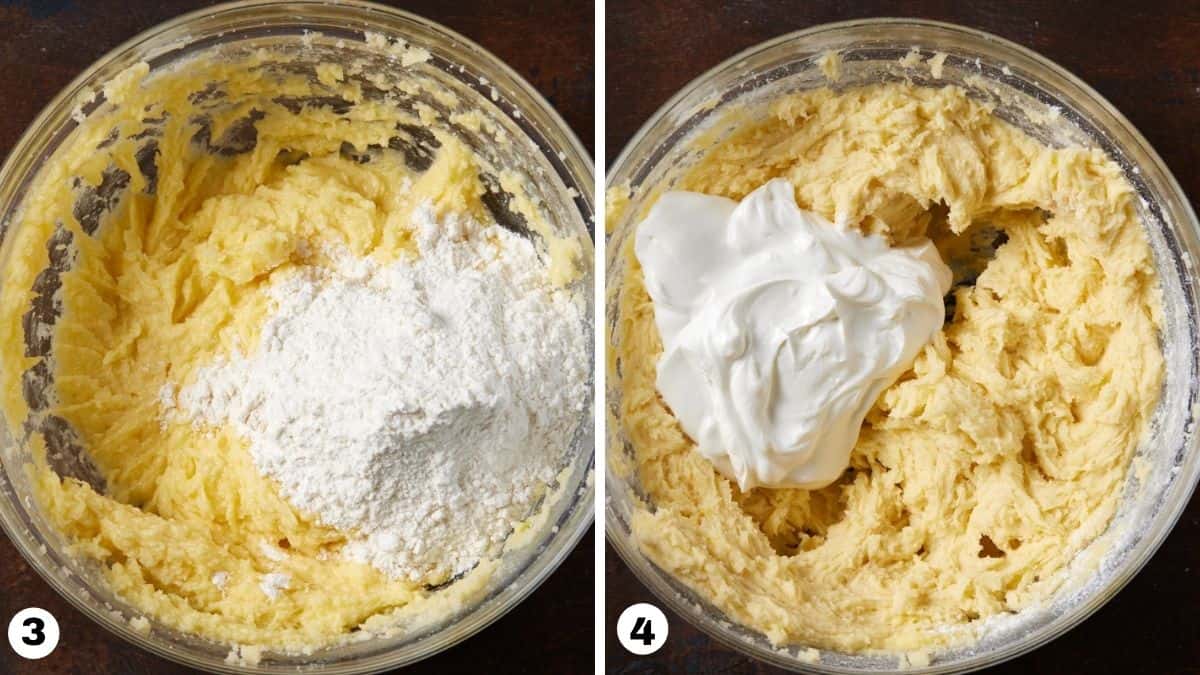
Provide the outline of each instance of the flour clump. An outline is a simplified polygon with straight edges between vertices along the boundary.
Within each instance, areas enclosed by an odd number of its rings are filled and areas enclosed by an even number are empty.
[[[247,440],[257,468],[278,483],[281,492],[297,509],[349,534],[343,555],[372,564],[392,576],[426,584],[443,583],[498,551],[516,523],[526,518],[559,472],[586,398],[588,360],[580,306],[568,291],[553,286],[532,242],[495,225],[484,226],[461,217],[436,220],[428,207],[413,215],[418,256],[384,264],[327,250],[328,264],[306,266],[273,284],[269,291],[277,306],[262,327],[258,349],[208,365],[176,392],[164,386],[163,405],[201,425],[231,424]]]

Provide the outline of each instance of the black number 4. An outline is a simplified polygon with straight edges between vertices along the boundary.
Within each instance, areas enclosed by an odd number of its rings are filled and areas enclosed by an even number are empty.
[[[22,623],[23,626],[30,628],[30,635],[21,637],[22,642],[31,646],[37,646],[42,644],[46,641],[46,637],[44,633],[45,624],[42,619],[34,617],[28,617]]]
[[[630,634],[630,640],[640,640],[643,644],[648,646],[652,644],[655,638],[651,628],[651,621],[643,617],[637,617],[633,628]]]

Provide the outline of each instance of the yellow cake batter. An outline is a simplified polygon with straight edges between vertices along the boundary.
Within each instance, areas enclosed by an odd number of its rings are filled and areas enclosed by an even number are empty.
[[[253,349],[270,301],[265,291],[273,280],[305,264],[322,264],[321,246],[332,245],[382,261],[415,254],[408,225],[412,208],[431,201],[439,215],[454,212],[488,222],[482,160],[446,129],[423,125],[435,116],[433,102],[449,107],[456,102],[449,93],[405,90],[421,102],[406,108],[364,95],[363,84],[338,65],[321,64],[314,75],[263,66],[282,57],[259,53],[197,61],[178,71],[149,77],[145,64],[129,69],[103,92],[107,101],[44,168],[6,242],[6,276],[0,301],[5,415],[15,429],[32,413],[64,418],[95,464],[63,479],[51,468],[42,434],[32,435],[36,460],[29,468],[42,511],[80,552],[99,562],[112,590],[146,614],[172,627],[230,644],[306,650],[342,640],[353,631],[448,612],[480,593],[495,564],[487,561],[447,589],[432,590],[449,579],[427,579],[421,584],[391,580],[367,564],[343,561],[338,554],[347,537],[296,511],[255,468],[245,442],[228,429],[200,430],[185,422],[165,420],[158,396],[165,383],[187,382],[194,371],[233,349]],[[52,351],[29,346],[23,322],[55,243],[68,238],[74,262],[61,277],[61,315],[52,326]],[[556,279],[570,280],[579,245],[553,237],[514,173],[495,170],[515,209],[548,242]],[[34,405],[22,389],[22,376],[37,366],[51,370],[56,385],[45,406]],[[288,573],[291,585],[271,601],[259,586],[265,573]],[[457,122],[480,128],[488,120],[461,115]]]
[[[1134,209],[1136,197],[1117,165],[1098,150],[1046,148],[956,89],[893,84],[835,92],[824,88],[774,102],[767,120],[747,125],[709,151],[673,187],[740,199],[774,177],[792,181],[800,207],[901,242],[917,235],[930,235],[961,283],[952,319],[921,353],[909,373],[882,394],[866,421],[844,478],[821,490],[757,489],[743,494],[697,453],[655,390],[655,366],[662,347],[629,236],[616,335],[622,394],[619,422],[633,449],[633,469],[650,502],[634,514],[633,533],[647,556],[739,622],[765,633],[771,642],[852,651],[922,652],[968,638],[970,622],[1029,606],[1055,592],[1068,561],[1105,529],[1113,515],[1133,454],[1159,398],[1164,364],[1157,338],[1160,295],[1149,245]],[[980,239],[997,243],[994,260],[981,257]],[[626,197],[618,191],[609,198],[619,212]]]

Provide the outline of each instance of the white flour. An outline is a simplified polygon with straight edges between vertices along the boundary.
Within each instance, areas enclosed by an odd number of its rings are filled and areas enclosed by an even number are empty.
[[[177,394],[165,387],[162,401],[202,425],[230,424],[248,439],[257,468],[279,483],[283,494],[301,511],[314,514],[325,524],[356,534],[343,554],[370,563],[394,577],[433,584],[470,569],[484,556],[495,552],[557,473],[586,396],[587,360],[580,308],[565,292],[553,289],[531,243],[505,230],[462,222],[438,223],[423,209],[416,218],[419,258],[381,267],[369,261],[336,256],[333,270],[311,267],[272,286],[277,308],[264,325],[258,350],[206,367]],[[282,577],[263,580],[264,591],[272,597],[288,585]]]

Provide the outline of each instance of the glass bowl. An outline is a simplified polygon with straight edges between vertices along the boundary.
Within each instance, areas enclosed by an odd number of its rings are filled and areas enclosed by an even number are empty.
[[[994,106],[995,114],[1054,147],[1069,144],[1101,148],[1118,163],[1140,197],[1138,211],[1146,227],[1161,280],[1164,308],[1160,339],[1166,361],[1165,385],[1147,437],[1134,458],[1115,518],[1104,535],[1079,554],[1058,593],[1043,605],[985,624],[978,642],[934,653],[929,664],[910,663],[901,655],[813,652],[803,645],[774,648],[763,635],[739,625],[642,555],[631,533],[631,515],[641,497],[628,446],[620,425],[621,362],[609,357],[606,384],[607,417],[606,519],[608,540],[639,579],[667,606],[721,643],[752,657],[799,672],[856,673],[901,670],[923,673],[967,672],[1013,658],[1059,636],[1097,610],[1135,575],[1160,545],[1184,509],[1200,475],[1194,420],[1198,381],[1197,279],[1194,274],[1200,225],[1178,183],[1140,133],[1100,95],[1060,67],[1028,49],[983,32],[944,23],[903,19],[871,19],[824,25],[782,36],[744,51],[693,80],[656,112],[624,149],[608,174],[608,188],[629,188],[629,200],[620,212],[609,216],[606,266],[607,346],[613,348],[619,319],[617,296],[626,270],[622,249],[648,207],[695,159],[737,126],[764,114],[766,103],[784,94],[829,85],[818,60],[825,51],[839,50],[843,62],[834,89],[904,79],[922,86],[958,85]],[[942,70],[899,61],[915,47],[924,61],[938,52],[947,54]],[[736,105],[741,119],[730,124],[722,119]]]
[[[395,71],[424,79],[452,92],[469,111],[483,113],[508,135],[509,146],[490,142],[478,128],[452,128],[494,166],[524,172],[559,235],[580,242],[582,275],[573,288],[586,303],[592,296],[593,169],[591,159],[571,130],[535,90],[495,56],[465,38],[430,21],[402,11],[361,2],[279,1],[256,0],[207,8],[152,28],[114,49],[82,73],[43,110],[16,145],[0,170],[0,233],[11,241],[23,200],[45,162],[70,141],[81,120],[104,105],[103,86],[131,66],[145,60],[153,73],[177,67],[201,52],[266,48],[291,55],[338,59],[342,56],[373,59],[386,69],[400,42],[429,52],[427,61]],[[147,631],[138,611],[111,592],[94,562],[74,557],[39,511],[24,466],[31,458],[15,423],[0,424],[0,523],[25,559],[60,594],[98,624],[138,646],[185,665],[221,673],[276,673],[291,672],[362,673],[405,665],[444,650],[484,628],[527,597],[567,556],[593,521],[593,407],[590,393],[568,451],[555,499],[547,499],[529,532],[514,537],[477,600],[451,615],[411,625],[398,635],[373,637],[301,655],[265,652],[259,663],[227,662],[231,647],[177,631],[152,620]],[[451,128],[456,110],[451,106],[440,119]],[[579,326],[586,336],[594,334],[590,319]],[[496,188],[500,206],[503,210],[503,188]],[[0,264],[10,261],[8,246]]]

